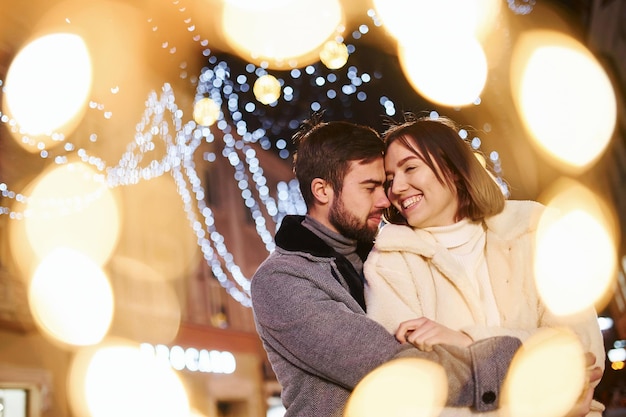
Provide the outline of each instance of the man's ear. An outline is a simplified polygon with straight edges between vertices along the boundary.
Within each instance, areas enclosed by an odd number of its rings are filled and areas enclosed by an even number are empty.
[[[315,178],[311,183],[311,191],[315,199],[318,203],[323,205],[328,204],[331,198],[333,192],[332,188],[328,182],[320,178]]]

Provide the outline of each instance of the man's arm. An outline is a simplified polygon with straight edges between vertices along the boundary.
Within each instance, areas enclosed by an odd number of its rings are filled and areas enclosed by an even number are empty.
[[[287,360],[306,371],[332,381],[348,389],[353,389],[362,378],[378,366],[393,358],[410,356],[428,359],[441,364],[447,372],[449,387],[449,406],[470,406],[480,410],[490,410],[496,408],[500,388],[513,355],[520,344],[518,339],[507,337],[488,339],[472,345],[469,349],[443,345],[434,347],[431,352],[423,352],[409,345],[402,345],[378,323],[366,317],[344,288],[335,281],[315,283],[309,277],[297,276],[302,272],[277,264],[267,265],[268,271],[261,270],[252,281],[252,295],[255,314],[267,341]]]
[[[446,406],[455,407],[471,407],[479,411],[484,412],[497,409],[500,397],[502,385],[513,357],[521,345],[521,341],[512,337],[505,336],[485,339],[472,344],[469,348],[447,345],[433,345],[432,351],[424,352],[415,348],[401,352],[397,357],[419,357],[432,360],[442,365],[445,369],[448,383],[448,398]]]

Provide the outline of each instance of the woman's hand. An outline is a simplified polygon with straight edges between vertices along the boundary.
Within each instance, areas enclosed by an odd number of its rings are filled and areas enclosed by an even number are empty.
[[[448,344],[466,347],[473,343],[473,340],[467,335],[459,331],[455,331],[436,322],[424,317],[405,321],[400,324],[395,334],[396,339],[401,343],[410,343],[419,349],[425,351],[431,351],[434,344]]]
[[[595,366],[596,359],[594,354],[588,351],[585,355],[587,368],[586,375],[587,378],[585,387],[577,402],[567,415],[566,417],[582,417],[586,415],[590,412],[594,392],[594,388],[599,382],[603,374],[601,367]]]

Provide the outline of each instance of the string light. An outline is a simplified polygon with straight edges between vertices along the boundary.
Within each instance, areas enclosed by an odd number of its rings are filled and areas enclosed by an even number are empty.
[[[233,179],[255,224],[256,232],[269,253],[275,249],[273,235],[286,214],[306,214],[306,208],[295,179],[279,182],[274,191],[270,189],[254,143],[267,152],[273,145],[281,159],[290,159],[292,150],[288,141],[280,137],[283,131],[294,131],[303,117],[302,113],[295,112],[290,104],[313,91],[310,109],[325,108],[329,100],[339,100],[343,106],[345,119],[352,116],[354,100],[372,102],[377,101],[383,115],[395,116],[397,106],[392,98],[387,96],[369,99],[368,88],[372,82],[379,82],[383,77],[383,73],[365,71],[353,65],[330,69],[320,62],[306,66],[272,74],[262,65],[243,63],[234,57],[218,56],[209,49],[209,42],[197,33],[197,26],[178,0],[173,4],[181,15],[193,40],[201,46],[207,63],[198,76],[188,76],[186,62],[179,63],[179,77],[195,86],[195,102],[210,100],[213,122],[223,146],[221,153],[205,153],[203,160],[211,164],[219,157],[225,158],[233,168]],[[94,167],[105,179],[109,187],[127,186],[168,174],[173,177],[188,220],[204,258],[218,282],[232,297],[244,306],[250,307],[250,279],[243,274],[216,225],[213,210],[206,203],[204,186],[194,163],[194,156],[201,143],[214,143],[218,139],[206,125],[183,119],[183,112],[177,106],[175,92],[171,84],[165,83],[159,93],[153,91],[148,94],[143,115],[136,125],[134,136],[115,166],[111,166],[85,149],[66,141],[62,150],[67,154],[54,155],[54,162],[58,165],[68,163],[68,155],[74,153],[81,161]],[[280,84],[281,94],[272,103],[260,104],[253,99],[250,82],[264,76],[270,76]],[[0,215],[8,215],[11,220],[22,220],[27,215],[21,209],[29,197],[10,189],[10,185],[0,182],[1,197],[15,202],[14,207],[0,205]],[[111,121],[114,115],[104,104],[90,101],[88,110],[100,112],[104,120]],[[508,190],[502,176],[498,152],[491,152],[490,158],[503,190]],[[143,160],[154,149],[158,140],[166,147],[161,159]],[[354,43],[371,32],[365,23],[352,33]],[[171,56],[180,49],[168,40],[161,40],[161,49]],[[342,50],[348,57],[356,52],[356,45],[341,39]],[[17,124],[9,116],[0,113],[0,121],[15,131]],[[367,14],[375,26],[381,26],[380,20],[370,9]],[[147,21],[151,32],[159,32],[159,27],[151,17]],[[89,136],[92,143],[99,139],[96,131]],[[22,140],[37,146],[28,136],[24,135]],[[39,155],[44,159],[52,156],[43,150]],[[477,137],[473,142],[477,150],[481,145]],[[51,133],[58,140],[66,140],[57,133]],[[280,112],[272,111],[281,105]]]

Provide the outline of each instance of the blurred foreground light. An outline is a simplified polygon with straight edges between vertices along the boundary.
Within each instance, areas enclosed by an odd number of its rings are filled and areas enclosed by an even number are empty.
[[[415,358],[402,358],[384,364],[374,370],[361,380],[352,393],[346,406],[344,417],[369,417],[392,416],[432,417],[439,415],[446,401],[448,388],[446,374],[441,366],[431,361]]]
[[[92,70],[89,52],[85,43],[80,36],[67,33],[57,33],[41,37],[31,42],[20,51],[10,65],[6,78],[6,84],[2,107],[4,113],[15,120],[20,130],[17,134],[20,145],[32,152],[38,152],[53,145],[55,141],[52,135],[56,138],[66,137],[73,132],[85,111],[92,84]],[[31,141],[23,141],[20,132],[31,137]]]
[[[253,88],[253,92],[257,100],[262,103],[267,105],[276,102],[280,96],[281,88],[280,83],[273,75],[267,74],[258,78],[255,82]]]
[[[207,415],[202,413],[198,410],[194,408],[193,407],[190,411],[190,417],[207,417]]]
[[[98,265],[104,265],[115,248],[118,241],[120,230],[120,216],[117,202],[102,175],[92,167],[81,162],[75,162],[56,166],[44,172],[26,188],[24,194],[29,195],[24,212],[24,221],[11,223],[10,230],[11,248],[18,264],[21,266],[25,275],[31,275],[34,266],[56,248],[70,248],[82,253]]]
[[[527,340],[514,357],[504,384],[500,406],[507,417],[545,417],[564,416],[571,409],[582,392],[585,384],[586,364],[583,351],[577,337],[570,331],[564,329],[542,328]]]
[[[29,304],[35,321],[43,332],[56,340],[70,345],[83,346],[99,343],[108,331],[113,315],[113,294],[107,278],[98,265],[81,253],[70,249],[56,249],[43,260],[37,269],[29,287]]]
[[[112,277],[112,281],[123,285],[127,283],[132,290],[154,291],[149,287],[135,287],[142,279],[150,275],[151,280],[164,280],[168,281],[181,279],[197,269],[199,260],[198,236],[190,226],[187,215],[176,188],[176,184],[171,176],[162,175],[128,187],[118,187],[124,204],[120,206],[125,220],[124,227],[124,239],[120,239],[109,266],[114,269],[117,277]],[[164,304],[161,314],[166,315],[172,304]],[[125,283],[122,277],[127,277],[127,274],[134,274],[133,279]],[[117,262],[121,259],[132,260],[132,262]],[[170,323],[170,319],[163,321],[162,326]],[[201,225],[197,233],[204,232]],[[144,293],[148,301],[150,294]]]
[[[573,314],[594,307],[598,310],[602,310],[603,306],[596,306],[607,294],[615,275],[617,264],[616,246],[614,234],[615,224],[614,216],[603,202],[590,190],[575,181],[563,179],[552,186],[542,198],[549,209],[538,225],[535,262],[535,277],[538,290],[545,303],[555,314],[564,315]]]
[[[179,331],[181,319],[181,306],[172,284],[155,265],[149,265],[137,259],[115,255],[108,264],[111,284],[116,296],[115,315],[111,328],[111,333],[134,340],[154,342],[173,341]]]
[[[320,53],[320,60],[327,68],[332,69],[338,69],[344,66],[346,63],[349,55],[347,47],[344,43],[339,42],[332,40],[325,43]]]
[[[522,35],[516,44],[511,63],[512,94],[519,113],[537,148],[557,167],[579,173],[596,161],[605,150],[616,126],[617,111],[616,96],[611,82],[603,68],[588,49],[574,39],[561,33],[543,30],[529,32]]]
[[[117,341],[112,341],[97,347],[85,348],[77,353],[71,365],[69,375],[68,394],[71,405],[76,415],[96,417],[128,417],[147,416],[156,417],[187,416],[190,412],[189,402],[182,383],[169,364],[144,354],[140,350],[139,345]]]
[[[440,0],[436,1],[422,0],[373,0],[373,4],[385,27],[391,36],[400,41],[410,42],[421,38],[421,36],[434,34],[433,38],[437,39],[441,36],[450,36],[465,35],[476,36],[479,24],[488,22],[487,16],[492,15],[495,2],[491,0]]]
[[[601,331],[609,330],[610,329],[614,326],[614,322],[612,318],[608,317],[604,317],[600,316],[598,319],[599,326]]]
[[[256,0],[224,0],[222,23],[227,42],[241,57],[254,63],[276,69],[282,69],[305,66],[318,60],[318,53],[324,42],[331,38],[343,24],[343,11],[339,0],[272,0],[260,2]]]
[[[415,90],[426,99],[447,106],[464,106],[474,103],[479,97],[486,83],[488,69],[486,57],[479,42],[474,37],[459,37],[457,38],[437,38],[418,43],[412,41],[398,44],[398,53],[402,69],[407,79]]]
[[[626,361],[626,349],[622,347],[623,348],[618,348],[610,349],[607,351],[607,355],[608,359],[612,362],[622,362]]]
[[[195,103],[193,111],[193,116],[194,120],[198,125],[205,126],[210,126],[214,124],[219,117],[220,113],[220,108],[218,104],[213,100],[209,98],[202,98]]]

